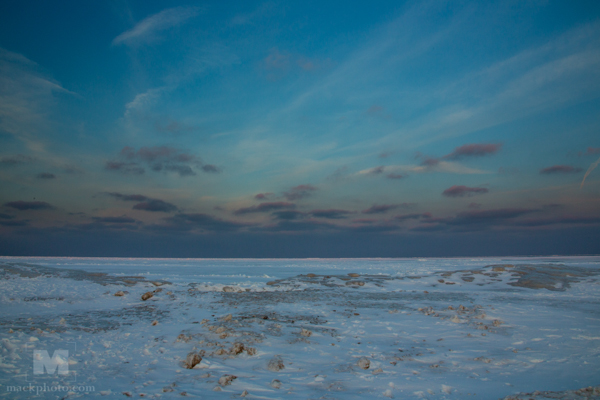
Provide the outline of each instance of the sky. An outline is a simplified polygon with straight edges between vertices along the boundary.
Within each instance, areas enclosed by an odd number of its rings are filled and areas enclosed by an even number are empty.
[[[595,1],[382,1],[378,2],[146,1],[2,1],[0,7],[0,255],[31,256],[211,257],[423,257],[600,254],[600,154],[600,3]]]

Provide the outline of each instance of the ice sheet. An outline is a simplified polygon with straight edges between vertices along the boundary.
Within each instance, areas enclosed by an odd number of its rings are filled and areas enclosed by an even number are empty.
[[[599,383],[600,359],[600,257],[490,258],[464,259],[372,259],[254,260],[23,258],[1,257],[0,262],[0,352],[0,398],[31,398],[31,392],[8,392],[8,385],[88,385],[90,390],[55,393],[39,392],[39,398],[74,398],[91,396],[165,398],[181,398],[182,393],[203,398],[232,398],[247,392],[247,398],[320,398],[361,399],[366,398],[491,399],[524,393],[540,398],[553,391],[575,390]],[[34,350],[47,350],[49,354],[62,349],[69,350],[69,375],[33,374]],[[185,368],[184,362],[191,351],[203,358],[193,369]],[[358,366],[361,358],[369,359],[368,370]],[[273,359],[280,360],[284,369],[273,368]],[[574,392],[562,392],[563,398],[576,398]],[[224,374],[237,377],[226,384]],[[144,301],[141,295],[150,292],[153,296]]]

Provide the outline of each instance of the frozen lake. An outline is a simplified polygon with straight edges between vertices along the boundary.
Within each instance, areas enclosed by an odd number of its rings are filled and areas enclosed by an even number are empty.
[[[155,259],[0,257],[0,338],[2,342],[0,368],[0,398],[66,398],[97,396],[149,398],[238,398],[362,399],[366,398],[427,399],[497,399],[523,392],[558,391],[563,393],[539,393],[521,398],[600,398],[600,394],[566,392],[600,384],[600,257],[377,259]],[[190,353],[202,360],[189,370],[184,362]],[[41,374],[33,368],[47,363]]]

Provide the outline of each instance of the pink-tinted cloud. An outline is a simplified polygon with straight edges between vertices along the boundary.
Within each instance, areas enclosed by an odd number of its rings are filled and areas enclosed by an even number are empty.
[[[600,147],[595,147],[597,148],[592,147],[588,147],[585,154],[588,155],[593,155],[600,154]]]
[[[274,194],[269,192],[267,193],[259,193],[254,196],[255,199],[260,200],[264,200],[272,196]]]
[[[462,185],[455,185],[443,191],[442,194],[447,197],[469,197],[474,195],[487,193],[490,191],[486,188],[469,187]]]
[[[494,154],[498,152],[503,145],[500,143],[494,143],[490,144],[468,144],[458,147],[451,153],[443,157],[449,159],[458,159],[466,157],[480,157]]]
[[[115,192],[110,192],[105,194],[107,194],[113,197],[122,201],[128,201],[139,202],[133,206],[132,209],[145,211],[152,212],[171,212],[179,210],[175,205],[164,201],[163,200],[151,198],[140,194],[127,195]]]
[[[582,171],[582,168],[570,166],[568,165],[554,165],[540,170],[540,174],[569,174],[578,173]]]
[[[270,212],[272,211],[286,209],[292,209],[296,207],[295,203],[284,202],[266,202],[258,205],[249,207],[241,208],[233,212],[237,215],[252,213]]]

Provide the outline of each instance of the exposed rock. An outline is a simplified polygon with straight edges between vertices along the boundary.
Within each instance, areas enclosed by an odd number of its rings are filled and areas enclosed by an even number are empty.
[[[245,390],[241,393],[240,397],[245,397],[249,394],[247,390]]]
[[[182,333],[183,334],[179,334],[176,340],[178,342],[185,342],[185,343],[189,342],[192,338],[191,336],[188,336]]]
[[[463,321],[459,318],[457,317],[459,316],[454,315],[451,320],[452,322],[456,323],[460,323]]]
[[[151,325],[154,326],[156,326],[158,323],[158,321],[156,320],[154,320]]]
[[[267,367],[270,371],[275,372],[277,372],[285,368],[283,361],[280,356],[275,356],[274,358],[270,360]]]
[[[185,362],[185,368],[190,369],[194,368],[194,367],[202,361],[202,358],[201,353],[197,352],[190,352],[187,356]]]
[[[153,291],[155,293],[159,293],[163,291],[163,290],[162,288],[158,288]]]
[[[494,321],[493,319],[493,323],[492,321],[493,326],[497,327],[501,325],[503,323],[499,320],[495,319]]]
[[[218,380],[219,385],[224,386],[230,385],[234,379],[237,379],[237,377],[233,375],[224,375]]]
[[[213,388],[213,391],[222,391],[221,387],[217,386]]]
[[[229,314],[225,316],[222,319],[222,321],[231,321],[232,319],[232,314]]]
[[[224,291],[222,292],[235,292],[235,289],[232,287],[228,286],[224,286],[222,290]]]
[[[313,333],[309,330],[302,328],[300,334],[301,335],[305,337],[310,337],[312,334]]]
[[[306,276],[310,278],[313,278],[317,276],[316,274],[312,273],[308,273]]]
[[[355,278],[355,277],[359,277],[360,275],[356,273],[348,273],[348,276]]]
[[[219,327],[215,330],[215,333],[219,334],[225,332],[226,328],[221,326]]]
[[[125,295],[124,291],[118,291],[113,295],[119,297],[121,296],[124,296]]]
[[[238,342],[234,343],[230,351],[230,354],[235,355],[237,355],[243,352],[244,350],[244,344],[242,343],[241,343]]]
[[[156,281],[152,282],[150,282],[154,285],[158,287],[159,286],[161,286],[165,284],[164,282]]]
[[[217,350],[213,353],[216,355],[225,355],[229,353],[225,350],[226,349],[221,348]]]
[[[279,389],[281,386],[281,382],[279,380],[275,379],[270,383],[270,386],[276,389]]]
[[[145,301],[153,297],[153,292],[147,292],[145,293],[141,296],[141,298],[144,302]]]
[[[251,356],[256,355],[256,348],[250,347],[246,347],[245,349],[248,355]]]
[[[278,283],[275,281],[270,281],[265,284],[267,285],[274,285]]]
[[[365,357],[361,357],[358,361],[357,365],[362,369],[366,369],[365,370],[370,368],[370,363],[369,359]]]
[[[378,368],[378,369],[372,371],[373,376],[374,375],[377,375],[381,373],[383,373],[383,369],[382,368]]]

